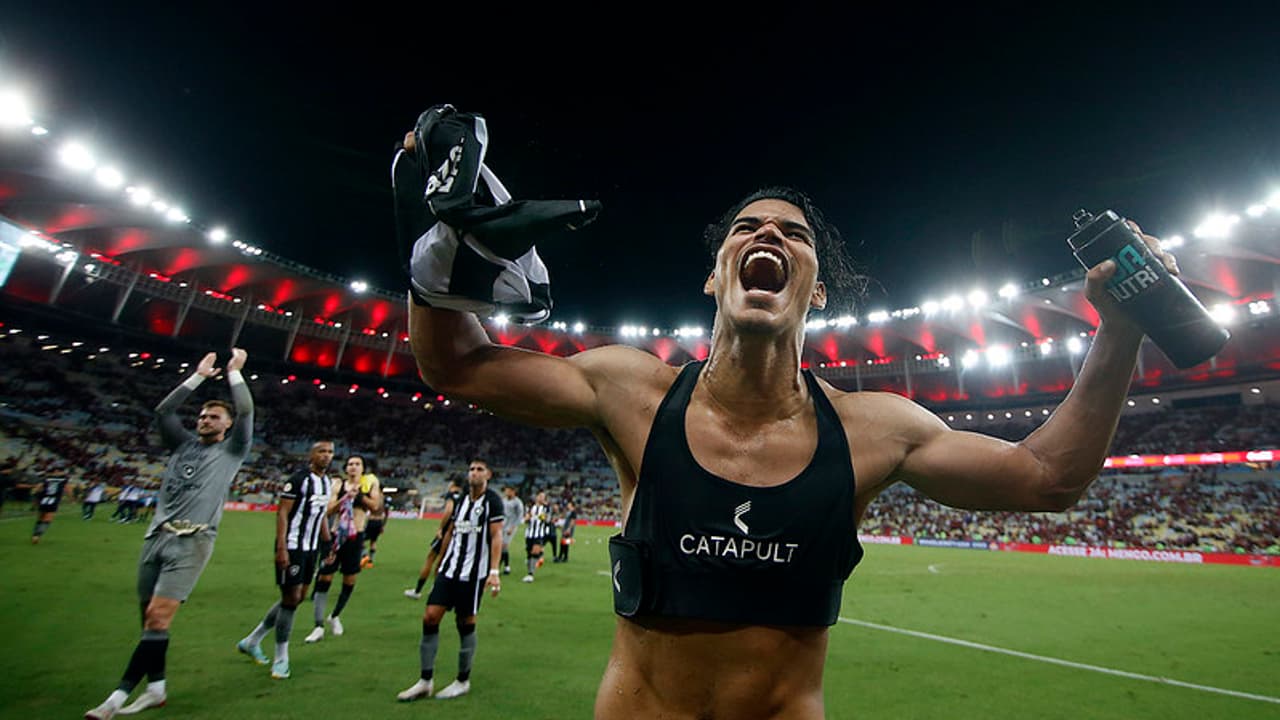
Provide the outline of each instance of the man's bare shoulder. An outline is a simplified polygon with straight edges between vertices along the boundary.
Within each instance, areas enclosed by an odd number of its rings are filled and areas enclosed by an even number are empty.
[[[947,427],[936,415],[914,401],[895,393],[874,391],[843,391],[823,381],[819,381],[846,428],[850,430],[863,430],[874,427],[878,430],[877,434],[903,435],[918,440],[920,435],[929,435]]]
[[[650,353],[626,345],[609,345],[584,351],[570,357],[571,361],[580,368],[595,388],[600,389],[606,386],[661,389],[664,393],[674,381],[679,369],[669,365]]]

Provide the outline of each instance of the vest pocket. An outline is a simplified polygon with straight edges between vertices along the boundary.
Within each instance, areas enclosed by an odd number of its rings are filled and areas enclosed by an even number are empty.
[[[624,617],[633,617],[643,611],[652,598],[651,577],[648,569],[649,563],[649,546],[644,542],[617,534],[609,538],[609,549],[611,573],[611,584],[613,593],[615,612]]]

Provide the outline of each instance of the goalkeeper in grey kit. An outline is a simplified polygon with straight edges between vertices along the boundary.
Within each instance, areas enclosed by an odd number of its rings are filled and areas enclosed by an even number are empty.
[[[117,688],[103,703],[84,714],[90,720],[108,720],[118,714],[132,714],[166,704],[165,662],[169,640],[168,630],[181,604],[187,599],[211,556],[228,488],[250,451],[253,426],[253,400],[241,372],[248,355],[243,349],[234,348],[225,370],[234,404],[210,399],[201,406],[194,435],[183,428],[175,410],[206,380],[217,373],[215,352],[206,354],[193,373],[156,406],[161,437],[171,453],[164,471],[157,508],[146,534],[139,563],[137,589],[143,613],[142,637]],[[132,705],[123,704],[145,674],[149,680],[146,689]]]

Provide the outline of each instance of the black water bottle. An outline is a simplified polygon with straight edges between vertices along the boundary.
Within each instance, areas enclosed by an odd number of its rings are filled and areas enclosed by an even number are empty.
[[[1081,208],[1073,217],[1077,231],[1067,239],[1081,265],[1088,269],[1108,259],[1115,261],[1117,271],[1105,287],[1128,318],[1138,325],[1177,368],[1186,369],[1206,361],[1220,351],[1230,337],[1229,333],[1214,321],[1206,309],[1179,278],[1172,275],[1125,220],[1109,209],[1096,216]]]

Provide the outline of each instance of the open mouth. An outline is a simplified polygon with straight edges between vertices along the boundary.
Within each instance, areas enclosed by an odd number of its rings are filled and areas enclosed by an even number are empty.
[[[772,293],[778,293],[785,287],[788,277],[786,259],[777,249],[765,246],[759,246],[748,251],[745,255],[739,269],[740,280],[745,290],[760,290]]]

